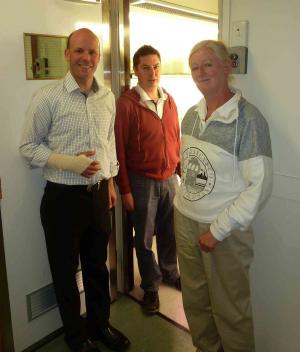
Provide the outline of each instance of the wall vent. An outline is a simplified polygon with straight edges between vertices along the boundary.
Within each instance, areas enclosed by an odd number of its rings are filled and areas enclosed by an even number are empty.
[[[27,300],[28,318],[29,322],[30,321],[34,319],[52,309],[56,307],[57,306],[56,299],[54,291],[53,284],[50,284],[26,296]]]
[[[57,304],[53,284],[52,283],[45,286],[27,295],[26,298],[27,302],[28,320],[31,321],[52,309],[57,308]],[[82,273],[80,269],[76,275],[76,279],[79,292],[82,293],[83,291]]]

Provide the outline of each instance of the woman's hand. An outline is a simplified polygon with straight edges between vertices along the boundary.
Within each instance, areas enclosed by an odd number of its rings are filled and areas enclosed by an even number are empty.
[[[199,239],[199,244],[202,251],[207,252],[212,252],[215,248],[219,241],[215,239],[210,230],[209,231],[202,235],[201,236]]]

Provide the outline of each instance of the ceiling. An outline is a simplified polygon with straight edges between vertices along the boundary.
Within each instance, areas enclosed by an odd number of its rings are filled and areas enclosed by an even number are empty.
[[[166,2],[167,2],[187,7],[214,14],[218,14],[218,0],[166,0]]]

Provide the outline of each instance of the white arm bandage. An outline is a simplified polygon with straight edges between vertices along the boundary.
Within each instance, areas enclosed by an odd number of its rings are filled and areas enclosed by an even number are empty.
[[[80,174],[94,161],[82,154],[77,156],[75,155],[70,155],[51,153],[48,159],[47,164],[48,167],[61,170],[65,170],[74,172],[78,174]]]

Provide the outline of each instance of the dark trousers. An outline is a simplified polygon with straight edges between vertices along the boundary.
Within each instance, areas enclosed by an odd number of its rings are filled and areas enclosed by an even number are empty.
[[[146,177],[140,176],[130,172],[129,175],[132,192],[135,204],[135,210],[130,213],[135,232],[135,246],[139,269],[141,277],[141,287],[146,291],[157,291],[162,280],[169,283],[174,282],[179,276],[177,265],[176,245],[173,222],[173,201],[175,194],[176,186],[178,185],[177,176],[174,175],[165,180],[157,181]],[[152,249],[153,237],[156,233],[158,264]]]
[[[57,301],[64,327],[66,340],[72,347],[87,339],[87,332],[80,314],[80,298],[75,277],[80,259],[86,300],[87,326],[91,330],[107,326],[110,312],[109,275],[106,265],[108,237],[111,231],[110,214],[108,207],[108,186],[107,181],[102,181],[99,188],[94,185],[92,191],[88,191],[86,186],[70,186],[47,182],[41,204],[41,219],[45,234],[48,257]]]

